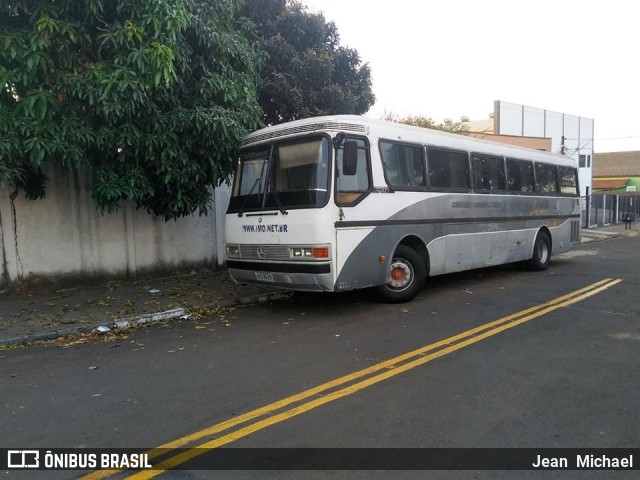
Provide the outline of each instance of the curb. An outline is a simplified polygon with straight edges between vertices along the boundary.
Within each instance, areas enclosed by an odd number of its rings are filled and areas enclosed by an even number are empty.
[[[595,230],[584,230],[583,229],[582,234],[588,236],[590,235],[598,237],[608,237],[618,236],[622,235],[618,232],[613,231]]]
[[[584,230],[581,235],[581,243],[597,242],[610,239],[612,238],[616,238],[621,236],[621,234],[617,232],[593,231],[585,232]]]
[[[192,307],[182,307],[154,313],[121,318],[107,324],[67,328],[38,334],[29,334],[0,340],[0,347],[24,346],[34,342],[55,340],[59,338],[68,337],[94,332],[105,333],[112,331],[123,331],[135,327],[158,321],[173,320],[189,320],[188,310]],[[264,303],[290,297],[293,292],[286,291],[240,297],[204,306],[206,308],[226,308],[257,303]]]

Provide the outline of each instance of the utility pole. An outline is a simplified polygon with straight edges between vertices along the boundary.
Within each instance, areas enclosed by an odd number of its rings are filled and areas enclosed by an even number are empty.
[[[564,134],[561,138],[561,146],[560,153],[563,155],[565,155],[565,137]]]

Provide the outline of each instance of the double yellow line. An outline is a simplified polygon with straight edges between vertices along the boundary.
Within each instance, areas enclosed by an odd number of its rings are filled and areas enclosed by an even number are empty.
[[[556,310],[579,302],[599,293],[623,281],[608,278],[550,301],[521,311],[409,352],[323,384],[175,440],[164,444],[147,452],[150,459],[165,456],[170,449],[189,448],[154,466],[155,470],[142,471],[127,478],[136,480],[153,478],[164,471],[178,466],[210,450],[230,443],[273,425],[297,416],[323,405],[332,402],[424,364]],[[116,471],[96,471],[82,478],[86,480],[97,480],[120,472]],[[217,435],[235,427],[240,427],[221,436]],[[214,437],[198,445],[193,444],[209,437]]]

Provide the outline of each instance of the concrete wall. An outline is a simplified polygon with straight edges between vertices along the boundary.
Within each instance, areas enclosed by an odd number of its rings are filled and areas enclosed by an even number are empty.
[[[166,223],[144,211],[136,211],[134,205],[124,201],[120,211],[112,214],[99,214],[90,193],[90,180],[87,174],[71,174],[47,165],[42,171],[49,177],[45,199],[33,201],[26,199],[23,192],[13,197],[13,190],[0,184],[0,286],[18,284],[42,277],[59,280],[69,277],[134,277],[141,273],[200,265],[215,266],[222,257],[218,252],[223,240],[217,239],[216,220],[216,208],[211,208],[208,217],[195,215]],[[216,195],[219,228],[228,197],[222,188]]]

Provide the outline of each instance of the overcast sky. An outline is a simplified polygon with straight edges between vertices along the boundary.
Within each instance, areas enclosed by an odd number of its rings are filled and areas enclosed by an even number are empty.
[[[532,2],[489,0],[300,0],[313,11],[324,13],[326,19],[337,25],[342,45],[356,49],[372,69],[373,87],[377,100],[368,115],[379,118],[387,111],[402,115],[424,115],[440,122],[447,117],[459,122],[461,116],[468,116],[472,120],[486,119],[493,110],[494,99],[595,119],[595,152],[640,150],[640,26],[636,3],[628,0],[539,0]]]

